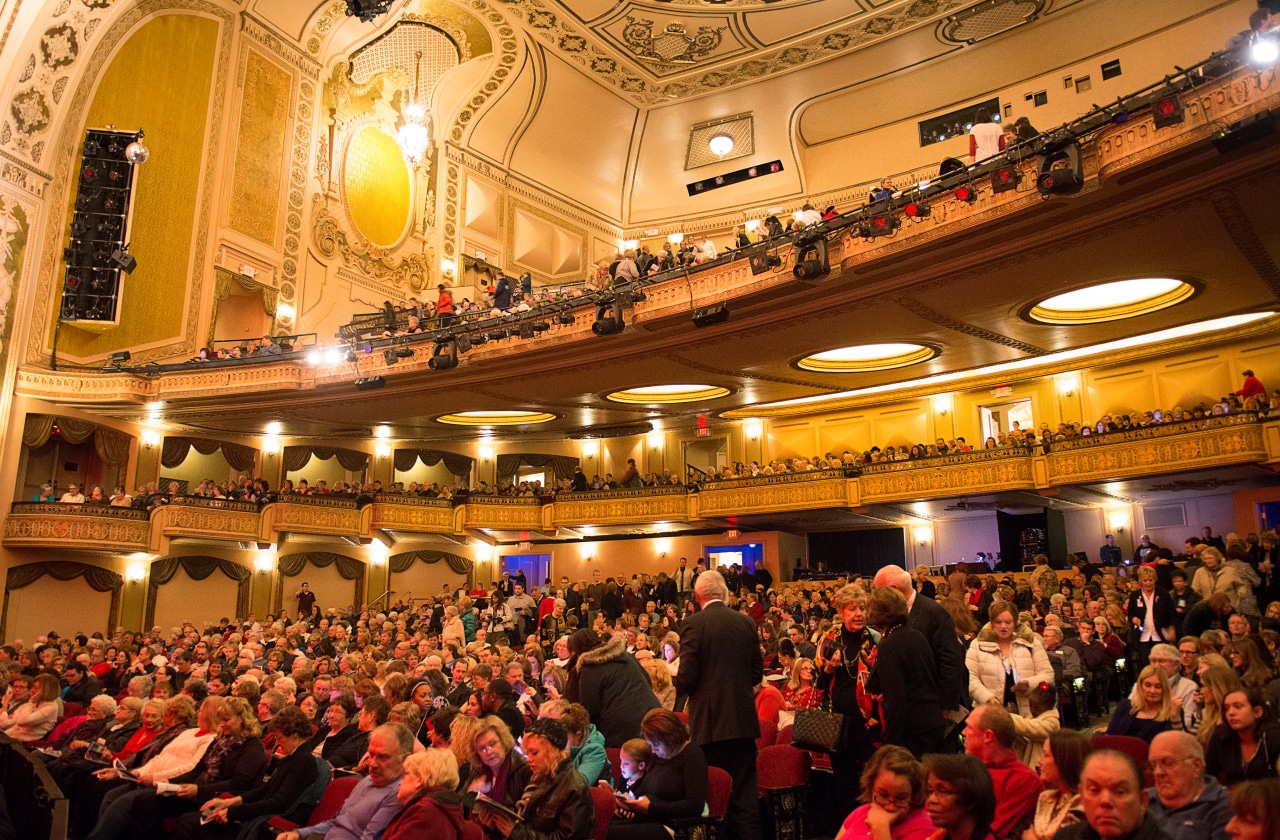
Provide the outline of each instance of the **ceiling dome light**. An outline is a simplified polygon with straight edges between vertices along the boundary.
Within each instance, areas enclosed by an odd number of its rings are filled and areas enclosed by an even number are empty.
[[[799,360],[795,366],[805,370],[828,373],[856,373],[886,370],[920,363],[938,356],[938,350],[929,346],[913,343],[878,343],[844,347],[810,355]]]
[[[556,419],[556,415],[544,412],[511,410],[500,410],[498,411],[465,411],[441,416],[437,418],[437,422],[450,425],[469,426],[508,426],[546,423]]]
[[[730,153],[733,149],[735,144],[733,138],[725,134],[718,134],[710,138],[708,146],[711,152],[719,157],[723,157]]]
[[[1181,303],[1197,293],[1196,287],[1184,281],[1170,278],[1143,278],[1103,283],[1068,292],[1048,298],[1031,307],[1025,314],[1032,320],[1043,323],[1066,325],[1090,324],[1135,317],[1147,314]]]
[[[727,388],[702,384],[676,384],[633,388],[614,392],[605,396],[612,402],[631,404],[672,404],[698,402],[722,398],[729,395],[731,391]]]

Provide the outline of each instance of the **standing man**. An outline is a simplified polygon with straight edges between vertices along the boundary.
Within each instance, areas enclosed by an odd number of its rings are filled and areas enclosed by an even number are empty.
[[[734,781],[726,819],[729,836],[737,840],[760,840],[756,760],[760,729],[754,703],[754,689],[763,679],[763,660],[754,622],[727,606],[728,590],[721,573],[710,571],[700,574],[693,590],[700,609],[687,619],[681,638],[680,665],[675,681],[678,692],[687,697],[691,738],[704,750],[708,764],[725,770]]]
[[[588,613],[586,617],[586,621],[582,626],[590,626],[602,609],[604,596],[607,590],[607,586],[602,577],[602,573],[598,568],[592,571],[592,583],[588,585],[586,589]]]
[[[524,584],[518,579],[514,585],[514,594],[507,600],[507,604],[511,609],[517,621],[519,630],[516,639],[523,642],[530,633],[536,628],[538,604],[533,598],[525,594]]]
[[[1102,566],[1116,566],[1120,565],[1122,558],[1122,553],[1120,547],[1116,546],[1113,534],[1107,534],[1105,537],[1105,544],[1100,548],[1099,555]]]
[[[309,584],[303,581],[300,588],[295,595],[297,602],[298,617],[302,618],[309,617],[316,600],[315,594],[309,590]]]
[[[693,571],[688,566],[686,557],[681,557],[679,566],[672,576],[672,579],[675,583],[679,599],[681,604],[688,599],[689,595],[692,591],[695,575]]]

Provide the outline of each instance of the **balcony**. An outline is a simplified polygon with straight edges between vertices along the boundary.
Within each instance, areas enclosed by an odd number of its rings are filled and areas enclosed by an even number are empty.
[[[985,450],[914,461],[878,463],[842,470],[826,470],[708,482],[695,492],[681,486],[583,492],[543,498],[470,495],[451,500],[401,496],[379,496],[369,503],[331,497],[285,495],[259,509],[251,503],[183,497],[150,512],[128,508],[60,504],[15,503],[5,522],[3,543],[6,547],[78,549],[96,551],[164,553],[173,537],[242,542],[277,542],[284,532],[370,539],[380,530],[427,534],[463,534],[470,530],[549,531],[559,527],[687,522],[743,515],[843,508],[1011,491],[1045,492],[1057,487],[1237,465],[1280,465],[1280,422],[1244,412],[1057,442],[1046,455],[1041,447]]]

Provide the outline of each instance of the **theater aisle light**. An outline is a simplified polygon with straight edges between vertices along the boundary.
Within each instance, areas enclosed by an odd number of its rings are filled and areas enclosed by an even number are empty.
[[[143,562],[131,562],[126,567],[125,578],[130,582],[140,582],[146,577],[147,567]]]
[[[275,564],[275,546],[271,545],[269,548],[257,551],[253,562],[255,570],[259,572],[266,573],[273,571]]]

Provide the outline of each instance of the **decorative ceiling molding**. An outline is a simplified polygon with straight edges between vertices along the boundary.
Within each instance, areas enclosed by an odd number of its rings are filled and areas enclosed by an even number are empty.
[[[908,295],[901,295],[895,301],[907,311],[926,319],[936,324],[960,333],[1015,349],[1032,356],[1047,355],[1050,351],[951,317],[929,307],[918,298]]]

